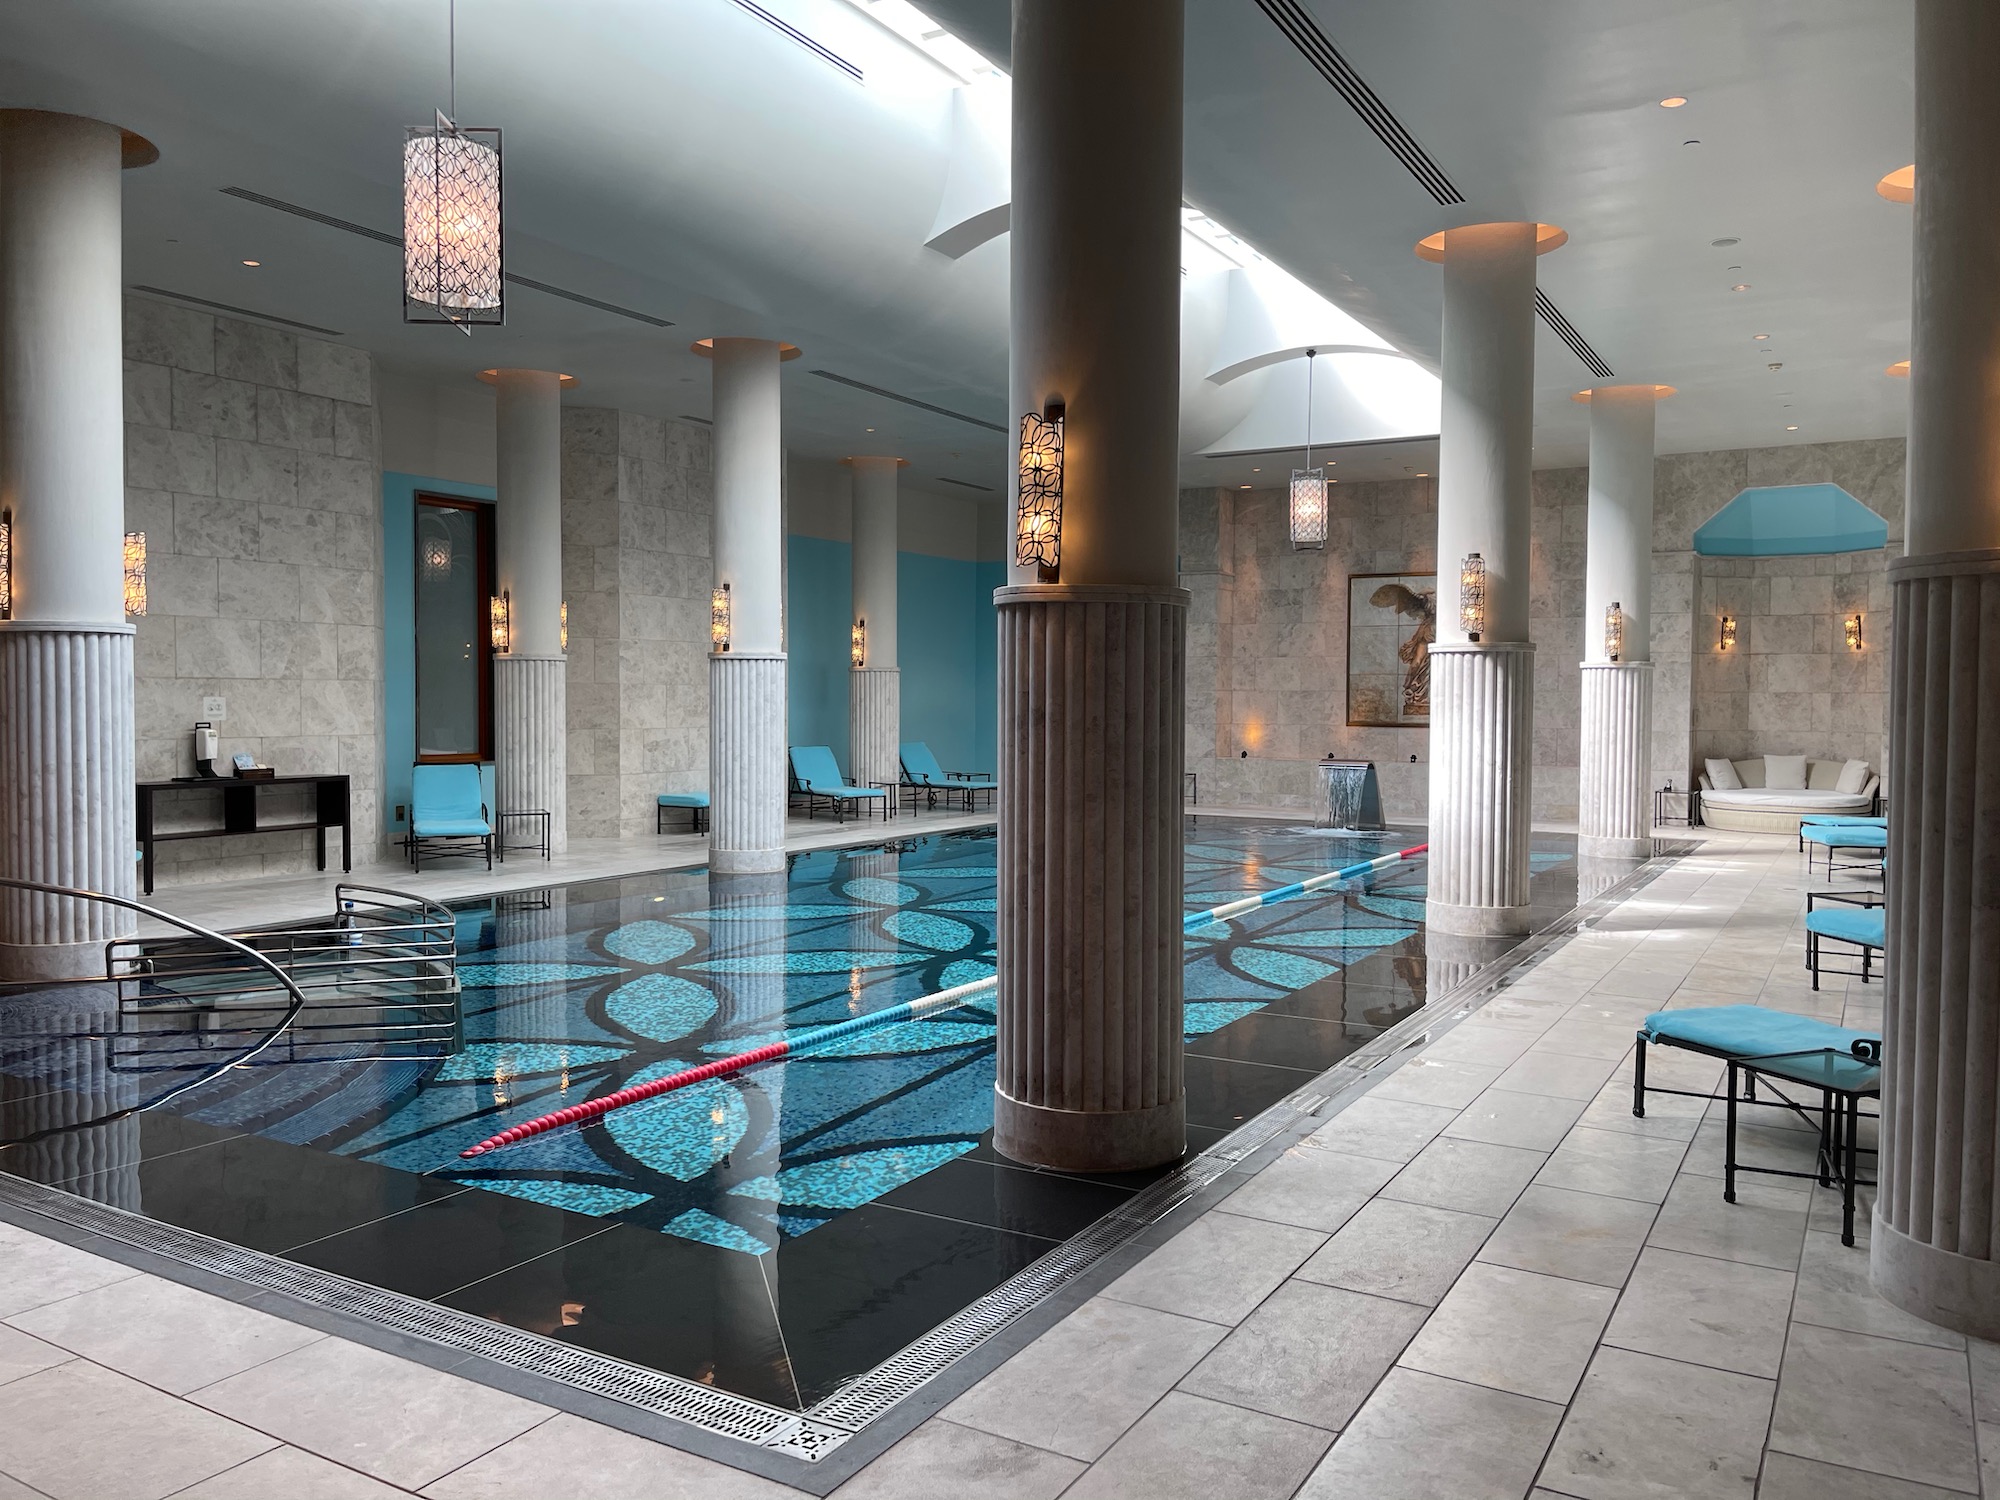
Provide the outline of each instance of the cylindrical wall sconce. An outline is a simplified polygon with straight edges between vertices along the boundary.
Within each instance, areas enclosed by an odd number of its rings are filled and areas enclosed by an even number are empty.
[[[489,603],[491,648],[496,652],[505,653],[511,649],[511,600],[509,591],[503,590],[501,594],[491,597]]]
[[[1471,552],[1465,558],[1461,566],[1460,581],[1460,621],[1469,641],[1479,643],[1485,626],[1486,566],[1480,552]]]
[[[1624,643],[1624,618],[1621,604],[1615,601],[1607,607],[1604,625],[1604,648],[1606,659],[1614,663],[1620,660]]]
[[[1020,420],[1016,566],[1039,566],[1045,582],[1053,581],[1059,567],[1063,480],[1064,419],[1061,407],[1052,406],[1046,414],[1026,413]]]
[[[123,578],[124,612],[127,617],[144,617],[147,612],[146,539],[144,532],[126,532],[123,539]]]
[[[720,654],[730,651],[730,584],[725,582],[713,591],[711,603],[711,629],[712,649]]]
[[[11,619],[13,615],[12,574],[12,518],[10,509],[0,509],[0,619]]]
[[[1735,617],[1726,614],[1721,617],[1719,640],[1719,650],[1727,651],[1735,647],[1737,636],[1737,622]]]
[[[1844,622],[1845,641],[1850,650],[1859,651],[1863,649],[1862,623],[1862,615],[1858,612],[1846,618]]]
[[[851,629],[851,663],[857,669],[864,668],[866,659],[866,630],[865,619],[858,619]]]
[[[569,641],[569,613],[566,599],[561,601],[559,611],[559,644],[562,651],[567,652]]]

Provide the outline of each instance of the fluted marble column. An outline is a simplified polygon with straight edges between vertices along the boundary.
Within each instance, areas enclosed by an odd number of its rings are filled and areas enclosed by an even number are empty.
[[[1428,923],[1436,931],[1476,936],[1526,933],[1529,927],[1529,862],[1533,721],[1533,645],[1529,639],[1529,596],[1535,258],[1541,248],[1554,248],[1533,223],[1495,223],[1450,229],[1429,256],[1444,263],[1443,380],[1438,491],[1438,638],[1431,648],[1432,689]],[[1462,561],[1476,551],[1487,567],[1483,626],[1473,642],[1461,618],[1459,580]]]
[[[155,159],[151,146],[102,121],[34,111],[0,110],[0,502],[13,516],[13,617],[0,622],[0,875],[129,896],[135,891],[133,637],[123,604],[122,215],[120,170]],[[104,905],[18,892],[0,893],[0,978],[67,977],[103,972],[105,941],[134,931],[132,915]]]
[[[1013,1159],[1076,1170],[1134,1169],[1171,1161],[1185,1149],[1181,922],[1183,711],[1187,593],[1177,586],[1177,394],[1183,23],[1179,8],[1138,0],[1016,0],[1013,25],[1012,400],[1014,415],[1064,408],[1065,456],[1060,568],[1053,582],[1016,563],[1012,586],[999,590],[998,1068],[994,1144]]]
[[[800,352],[791,345],[754,338],[715,338],[693,346],[713,363],[714,585],[728,591],[729,634],[710,654],[710,868],[721,874],[771,873],[785,868],[786,752],[786,658],[783,648],[783,538],[779,364]]]
[[[1579,799],[1579,855],[1641,858],[1651,853],[1650,761],[1652,704],[1650,634],[1652,537],[1656,403],[1665,388],[1649,385],[1598,386],[1581,395],[1590,402],[1590,469],[1582,676]],[[1621,638],[1615,661],[1607,637],[1607,614],[1615,604],[1621,614]]]
[[[560,458],[560,388],[566,378],[553,371],[502,369],[481,374],[496,387],[497,531],[497,583],[510,597],[511,647],[493,657],[496,794],[500,809],[546,809],[552,853],[567,849],[566,658],[562,637]],[[506,830],[520,837],[524,826],[515,822]]]
[[[898,780],[900,768],[900,676],[898,660],[898,512],[897,471],[907,460],[880,455],[849,459],[852,470],[852,581],[854,614],[863,631],[865,649],[862,662],[851,668],[850,721],[851,773],[857,783]]]
[[[1985,1339],[2000,1338],[2000,710],[2000,398],[2000,285],[1992,276],[1991,253],[2000,218],[2000,13],[1982,0],[1926,0],[1917,6],[1915,263],[1905,555],[1889,568],[1894,600],[1888,765],[1890,838],[1887,861],[1883,1119],[1878,1193],[1870,1249],[1872,1284],[1888,1301],[1918,1316]]]

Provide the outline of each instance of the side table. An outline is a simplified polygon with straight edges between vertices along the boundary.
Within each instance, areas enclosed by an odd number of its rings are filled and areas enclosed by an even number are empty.
[[[1701,824],[1699,789],[1673,790],[1662,788],[1653,791],[1653,826],[1678,824],[1692,828]],[[1681,799],[1681,811],[1677,816],[1673,811],[1675,798]]]
[[[552,858],[551,812],[544,809],[517,809],[498,812],[496,820],[496,850],[503,863],[509,846],[506,834],[507,820],[539,820],[539,840],[513,845],[518,849],[541,852],[546,861]]]
[[[871,789],[879,789],[885,792],[883,803],[884,810],[883,815],[885,820],[899,815],[900,791],[902,783],[898,780],[890,781],[871,781],[866,784]]]

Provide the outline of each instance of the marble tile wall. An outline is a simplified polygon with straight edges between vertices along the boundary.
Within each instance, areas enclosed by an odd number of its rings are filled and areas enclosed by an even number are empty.
[[[222,697],[227,711],[217,722],[223,758],[245,750],[284,773],[341,772],[351,777],[354,829],[364,842],[382,825],[376,805],[381,757],[380,473],[371,358],[367,351],[135,296],[125,302],[126,526],[147,536],[149,613],[136,623],[137,775],[150,780],[193,772],[192,730],[205,698]],[[234,878],[311,869],[311,835],[287,833],[163,844],[158,851],[161,883]],[[210,794],[188,794],[160,807],[162,822],[196,826],[219,817]],[[277,790],[264,794],[263,818],[282,822],[304,811]]]
[[[562,461],[564,584],[570,606],[569,703],[569,818],[572,837],[611,837],[652,832],[658,792],[707,789],[708,643],[711,496],[709,435],[705,426],[607,409],[569,407],[563,413]]]
[[[1684,786],[1701,753],[1753,754],[1774,734],[1816,754],[1881,759],[1889,605],[1883,573],[1887,556],[1901,550],[1902,439],[1663,456],[1657,465],[1654,549],[1654,784]],[[1312,763],[1325,753],[1376,760],[1389,815],[1416,821],[1424,816],[1428,786],[1428,731],[1354,728],[1345,725],[1346,575],[1435,568],[1434,480],[1338,485],[1325,553],[1291,551],[1281,490],[1183,491],[1181,501],[1183,582],[1194,594],[1190,628],[1187,765],[1200,775],[1203,801],[1305,808],[1316,798]],[[1537,644],[1534,812],[1539,820],[1568,821],[1576,817],[1583,586],[1587,537],[1587,470],[1567,468],[1535,474],[1531,569],[1531,635]],[[1890,521],[1890,553],[1841,558],[1775,559],[1740,565],[1694,557],[1693,530],[1747,486],[1836,481]],[[1764,644],[1723,663],[1716,660],[1716,622],[1725,598],[1746,622],[1739,640]],[[1867,649],[1849,654],[1841,641],[1840,617],[1861,609]]]

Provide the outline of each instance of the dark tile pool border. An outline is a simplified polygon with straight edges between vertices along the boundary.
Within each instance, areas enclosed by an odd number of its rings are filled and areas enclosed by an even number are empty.
[[[1317,1128],[1398,1066],[1411,1051],[1458,1025],[1548,949],[1650,882],[1699,845],[1661,841],[1650,859],[1426,1004],[980,1299],[802,1414],[215,1239],[22,1179],[0,1175],[0,1220],[266,1311],[815,1493],[826,1494],[1222,1196],[1301,1136]]]

